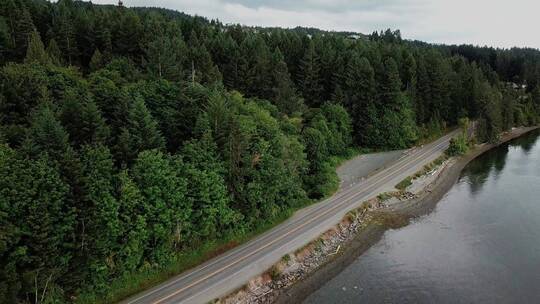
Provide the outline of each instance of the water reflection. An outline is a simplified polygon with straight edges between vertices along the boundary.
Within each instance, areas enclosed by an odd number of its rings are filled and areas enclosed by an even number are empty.
[[[507,143],[494,150],[489,151],[478,158],[467,166],[462,173],[461,179],[465,178],[470,187],[470,191],[473,196],[480,192],[488,179],[492,176],[496,182],[501,172],[504,170],[506,160],[509,149]]]
[[[529,154],[532,150],[535,145],[536,141],[535,139],[540,135],[540,131],[537,130],[526,136],[516,139],[509,144],[510,146],[515,147],[519,147],[527,154]]]

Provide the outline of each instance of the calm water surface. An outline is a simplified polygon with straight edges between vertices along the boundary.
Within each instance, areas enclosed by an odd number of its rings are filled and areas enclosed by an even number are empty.
[[[309,297],[304,303],[540,303],[540,132],[535,132],[489,152],[470,163],[459,180],[431,214],[420,218],[405,228],[388,231],[380,242],[365,253],[339,275]]]

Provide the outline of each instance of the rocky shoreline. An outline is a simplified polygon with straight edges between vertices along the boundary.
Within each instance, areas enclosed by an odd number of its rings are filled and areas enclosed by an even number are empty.
[[[298,303],[339,273],[374,244],[378,242],[386,230],[402,227],[408,224],[410,219],[431,212],[438,202],[455,183],[459,177],[463,168],[472,160],[483,153],[503,143],[536,129],[538,127],[518,128],[504,134],[500,142],[496,144],[485,144],[479,145],[463,157],[446,160],[431,170],[414,179],[412,184],[402,191],[382,195],[363,203],[361,208],[350,212],[340,223],[303,248],[282,258],[282,260],[265,273],[253,279],[244,287],[215,302],[220,304],[245,303]]]

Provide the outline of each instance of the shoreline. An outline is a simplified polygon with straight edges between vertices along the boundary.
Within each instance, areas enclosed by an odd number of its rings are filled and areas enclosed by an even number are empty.
[[[383,221],[377,221],[372,218],[356,232],[351,240],[345,242],[342,251],[334,255],[326,257],[325,261],[314,270],[308,273],[303,277],[289,286],[271,291],[274,295],[259,303],[300,303],[312,293],[320,288],[328,281],[337,275],[380,240],[388,229],[398,228],[408,225],[411,219],[430,213],[444,196],[455,184],[459,178],[463,169],[474,159],[492,149],[540,128],[540,127],[528,127],[524,128],[518,128],[503,134],[500,141],[494,144],[484,144],[478,145],[466,154],[460,157],[453,163],[443,168],[434,181],[430,183],[419,193],[418,197],[406,200],[370,212],[378,215]]]

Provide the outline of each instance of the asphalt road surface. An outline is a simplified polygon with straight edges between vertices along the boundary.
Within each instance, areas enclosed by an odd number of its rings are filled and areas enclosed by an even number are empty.
[[[458,132],[454,131],[431,143],[407,151],[400,158],[361,181],[337,193],[330,198],[299,211],[288,220],[250,241],[208,261],[161,284],[132,297],[122,302],[132,304],[199,303],[206,303],[229,293],[245,284],[252,278],[267,270],[285,255],[302,247],[338,223],[349,211],[359,207],[363,202],[376,196],[381,193],[394,190],[394,186],[406,177],[412,175],[440,156],[448,147],[450,138]]]

